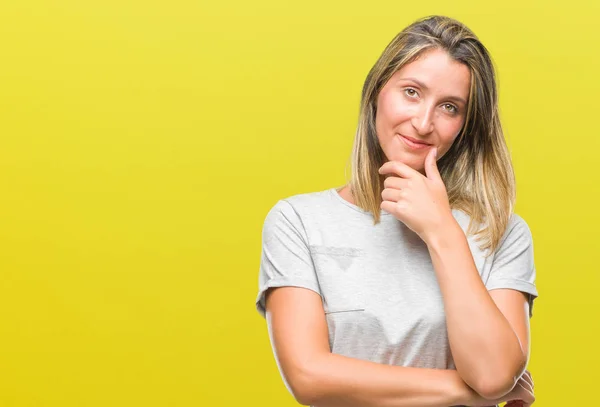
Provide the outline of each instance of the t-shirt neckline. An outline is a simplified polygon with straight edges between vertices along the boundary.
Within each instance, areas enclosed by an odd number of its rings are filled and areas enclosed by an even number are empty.
[[[365,215],[373,216],[372,215],[372,213],[364,210],[358,206],[349,202],[342,197],[341,196],[336,189],[340,188],[341,189],[345,186],[341,186],[339,187],[335,187],[330,189],[330,193],[334,196],[335,199],[343,204],[348,207]],[[381,217],[386,216],[393,215],[383,210],[381,210]]]

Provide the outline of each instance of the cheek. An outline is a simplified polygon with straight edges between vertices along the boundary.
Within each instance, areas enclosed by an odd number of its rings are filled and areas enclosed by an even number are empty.
[[[452,123],[447,123],[447,124],[440,133],[440,139],[441,143],[444,147],[443,148],[444,153],[448,151],[456,140],[462,127],[463,126]]]
[[[463,121],[448,122],[444,128],[443,137],[444,143],[448,143],[450,146],[454,142],[460,133],[462,127]]]
[[[410,110],[408,105],[398,96],[390,92],[381,96],[379,106],[377,112],[377,117],[378,125],[385,124],[394,126],[406,120],[410,117]]]

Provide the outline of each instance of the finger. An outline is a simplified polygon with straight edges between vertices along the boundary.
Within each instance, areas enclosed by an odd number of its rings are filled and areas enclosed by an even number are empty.
[[[532,384],[523,378],[522,379],[521,377],[517,383],[519,385],[529,392],[532,393],[533,393],[533,389]]]
[[[534,386],[534,382],[533,377],[529,371],[526,371],[528,376],[529,381],[531,384],[532,388],[536,387]]]
[[[424,165],[427,178],[434,180],[441,180],[441,176],[438,169],[437,164],[437,147],[432,147],[426,156]]]
[[[525,371],[519,380],[525,380],[531,387],[533,390],[534,385],[532,377],[530,373],[531,372]]]
[[[381,205],[380,206],[381,209],[391,214],[396,214],[396,211],[397,207],[395,202],[386,201],[382,201]]]
[[[405,195],[405,190],[401,189],[386,188],[382,192],[381,196],[384,201],[389,201],[394,203],[400,201]]]
[[[388,176],[384,181],[384,188],[400,189],[404,189],[405,188],[409,185],[409,181],[407,179],[394,176]]]
[[[394,174],[404,178],[410,178],[418,176],[423,176],[419,172],[415,170],[411,167],[401,162],[397,161],[388,161],[381,166],[378,171],[381,174]]]
[[[519,398],[525,402],[525,404],[528,403],[532,404],[535,400],[535,397],[532,389],[528,388],[529,387],[527,383],[523,381],[518,381],[517,386],[521,387],[522,391],[519,392],[523,394]]]

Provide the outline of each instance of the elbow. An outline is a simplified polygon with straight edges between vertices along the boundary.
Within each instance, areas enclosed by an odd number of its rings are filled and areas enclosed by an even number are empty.
[[[473,390],[474,390],[480,395],[484,398],[488,400],[492,400],[499,399],[510,392],[513,388],[516,382],[513,378],[489,377],[490,378],[481,379],[473,386]]]
[[[300,405],[309,406],[316,404],[317,397],[314,390],[314,386],[310,383],[309,379],[305,378],[295,377],[290,383],[289,389],[291,393],[295,399]]]
[[[500,368],[494,369],[486,369],[486,371],[476,375],[471,386],[479,395],[486,399],[491,400],[498,399],[506,395],[514,388],[525,369],[526,365],[526,359],[513,361],[516,363],[511,363]]]
[[[288,385],[288,389],[297,402],[302,405],[309,406],[317,404],[319,399],[319,382],[315,373],[315,369],[309,366],[307,367],[299,367],[292,373],[288,376],[286,381]]]
[[[484,398],[490,400],[498,399],[509,393],[515,386],[524,369],[518,369],[518,372],[511,369],[500,373],[482,375],[474,384],[473,389]]]

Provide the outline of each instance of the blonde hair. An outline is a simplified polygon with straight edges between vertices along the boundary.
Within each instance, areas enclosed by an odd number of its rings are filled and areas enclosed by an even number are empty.
[[[400,32],[387,46],[368,74],[363,87],[360,106],[359,121],[351,155],[352,170],[349,185],[356,205],[372,214],[376,225],[380,220],[384,176],[377,173],[386,158],[379,144],[375,126],[377,95],[393,74],[427,50],[443,49],[455,60],[464,64],[470,69],[471,83],[465,122],[459,134],[446,154],[438,160],[438,167],[447,190],[451,208],[463,211],[471,217],[466,234],[475,234],[482,250],[490,249],[487,256],[496,249],[507,227],[515,203],[515,179],[509,152],[504,137],[499,117],[498,98],[494,66],[488,51],[470,29],[460,22],[446,16],[429,16],[416,21]]]

